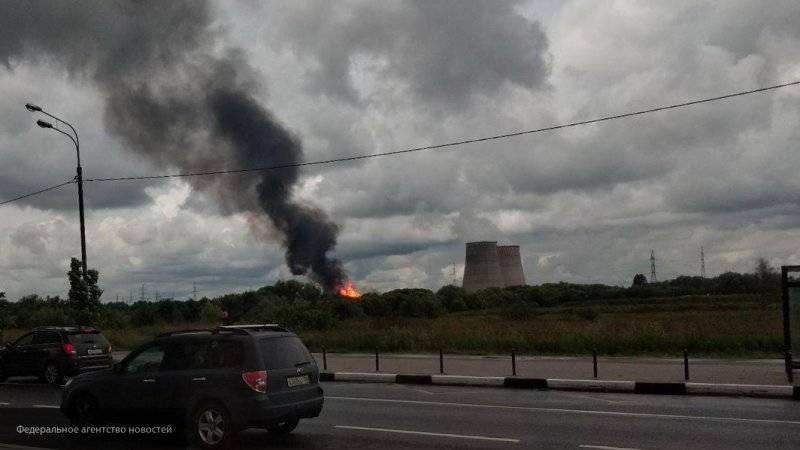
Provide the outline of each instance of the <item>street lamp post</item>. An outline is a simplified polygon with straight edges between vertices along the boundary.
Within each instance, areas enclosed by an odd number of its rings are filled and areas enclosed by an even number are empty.
[[[43,120],[37,120],[37,125],[43,128],[50,128],[68,137],[75,144],[77,159],[76,180],[78,187],[78,194],[80,225],[82,275],[85,280],[87,277],[87,261],[85,231],[84,207],[83,190],[82,169],[80,159],[80,149],[78,133],[72,125],[65,121],[45,111],[39,106],[28,103],[24,106],[31,112],[40,112],[68,126],[74,134],[74,136],[56,127],[51,123]]]

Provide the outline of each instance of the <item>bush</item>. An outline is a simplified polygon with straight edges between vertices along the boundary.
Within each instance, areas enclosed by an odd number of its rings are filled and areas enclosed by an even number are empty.
[[[467,307],[465,300],[466,293],[464,289],[460,287],[452,285],[448,285],[441,288],[436,292],[436,296],[444,308],[449,312],[456,312],[465,310]]]
[[[222,310],[220,306],[213,302],[208,301],[200,310],[200,320],[205,323],[212,324],[219,324],[221,320],[222,314]]]
[[[584,308],[577,311],[577,315],[581,318],[589,321],[593,321],[597,319],[599,317],[599,313],[593,309],[591,308]]]
[[[62,309],[50,308],[45,307],[37,310],[27,319],[26,328],[31,328],[41,326],[65,326],[74,325],[73,319],[66,314]]]

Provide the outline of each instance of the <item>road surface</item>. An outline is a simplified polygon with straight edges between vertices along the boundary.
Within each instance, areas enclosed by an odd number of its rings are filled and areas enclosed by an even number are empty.
[[[320,418],[303,421],[292,435],[275,439],[259,429],[243,433],[237,444],[242,448],[351,449],[489,448],[498,449],[545,448],[562,449],[728,449],[732,448],[763,449],[796,448],[800,445],[800,403],[789,400],[589,393],[433,386],[412,386],[389,384],[323,383],[327,399]],[[187,448],[181,441],[161,436],[85,437],[66,435],[27,436],[17,433],[16,426],[30,424],[69,425],[58,412],[59,389],[27,382],[0,384],[0,449],[10,445],[44,448]]]

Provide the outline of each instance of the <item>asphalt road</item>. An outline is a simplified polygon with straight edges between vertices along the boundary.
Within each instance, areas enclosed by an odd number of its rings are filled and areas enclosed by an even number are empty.
[[[798,448],[800,444],[800,405],[795,401],[713,397],[679,397],[455,387],[344,383],[322,383],[326,393],[326,404],[320,418],[303,421],[292,435],[276,439],[259,430],[244,432],[237,443],[242,448],[366,449],[475,448],[663,449]],[[69,435],[28,436],[17,433],[16,426],[34,423],[67,426],[67,422],[54,407],[59,404],[60,390],[28,382],[0,384],[0,450],[11,444],[42,448],[185,448],[186,444],[173,438],[128,436],[98,438]]]

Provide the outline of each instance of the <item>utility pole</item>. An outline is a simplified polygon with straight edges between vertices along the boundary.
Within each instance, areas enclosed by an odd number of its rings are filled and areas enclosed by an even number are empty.
[[[77,184],[78,190],[78,195],[80,226],[81,255],[82,273],[83,279],[87,280],[87,258],[85,228],[84,204],[82,166],[81,165],[79,137],[76,130],[71,124],[56,116],[42,109],[42,107],[29,103],[28,102],[25,106],[28,111],[41,113],[56,120],[56,126],[60,123],[66,125],[71,129],[73,134],[66,132],[49,122],[42,120],[37,120],[37,125],[44,129],[51,129],[66,136],[72,141],[75,146],[77,159],[76,175],[74,180]]]
[[[119,300],[119,293],[116,293],[116,301],[118,304]]]
[[[701,271],[700,276],[705,279],[706,275],[705,261],[704,254],[704,248],[702,245],[700,251],[701,267]]]
[[[651,273],[650,282],[653,283],[657,282],[656,270],[656,266],[655,263],[656,259],[654,255],[654,250],[651,250],[650,261],[651,269]]]

